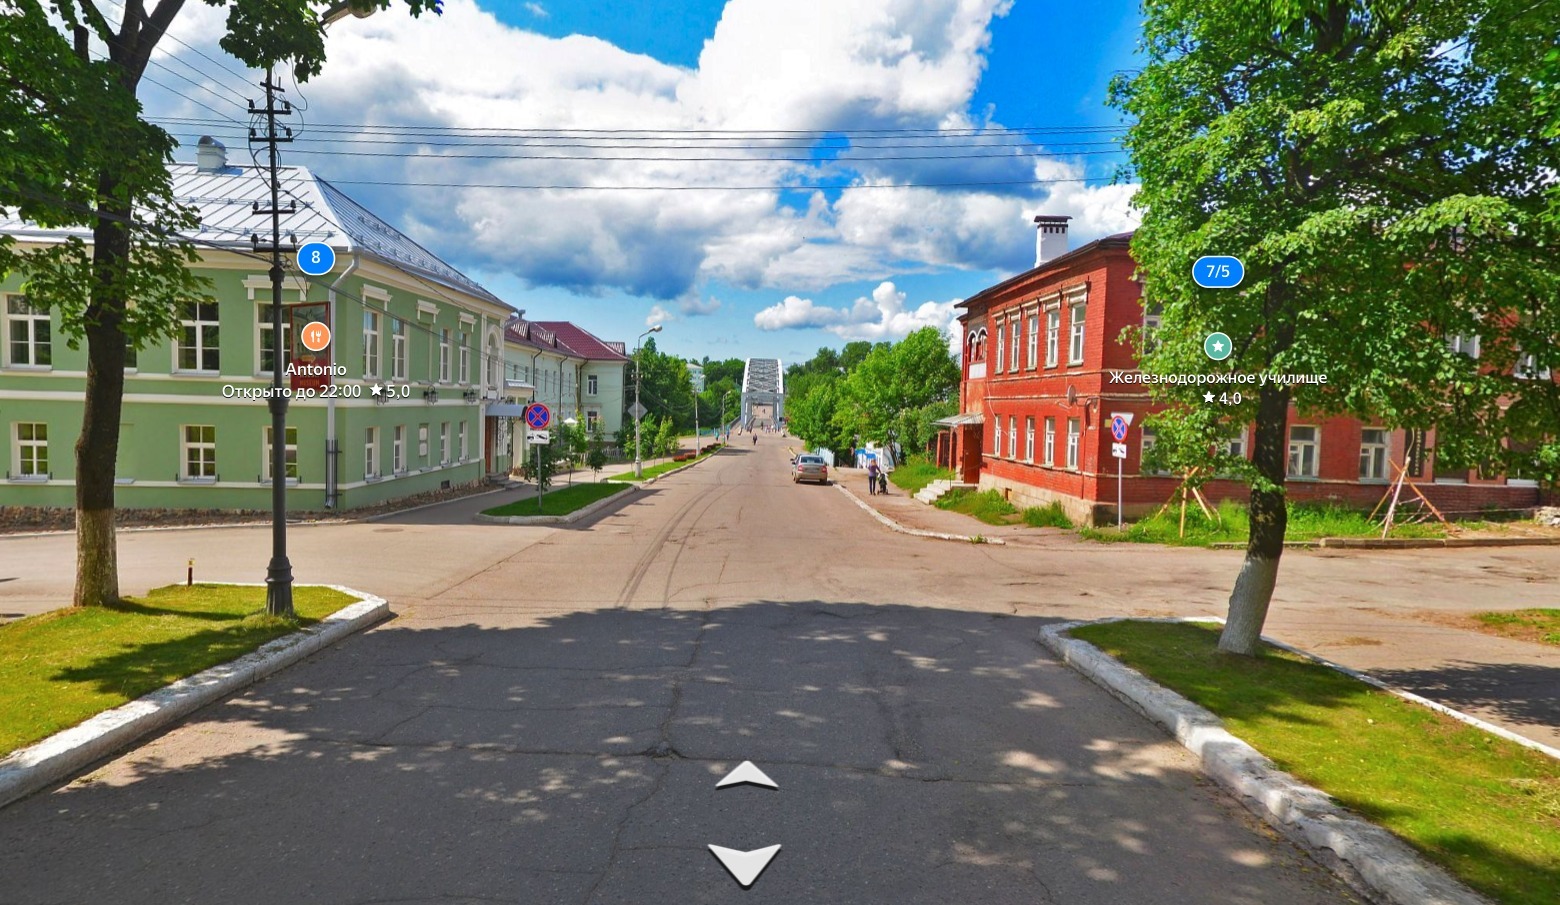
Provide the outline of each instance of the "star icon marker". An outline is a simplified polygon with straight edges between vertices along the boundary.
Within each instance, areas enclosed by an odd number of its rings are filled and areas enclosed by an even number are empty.
[[[1203,395],[1205,402],[1212,403],[1214,400],[1214,394],[1210,391],[1206,391]]]
[[[376,396],[381,396],[384,388],[380,385],[376,384],[371,386],[371,395]]]

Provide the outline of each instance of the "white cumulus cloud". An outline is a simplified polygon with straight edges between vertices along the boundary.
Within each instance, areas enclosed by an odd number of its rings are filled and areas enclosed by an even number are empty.
[[[893,282],[884,281],[867,297],[859,297],[850,306],[839,308],[817,304],[810,299],[791,296],[755,314],[754,323],[759,329],[770,331],[789,329],[823,329],[846,340],[896,340],[924,327],[931,326],[945,332],[952,329],[958,319],[955,307],[959,299],[944,302],[926,301],[912,309],[906,307],[906,293],[897,289]]]

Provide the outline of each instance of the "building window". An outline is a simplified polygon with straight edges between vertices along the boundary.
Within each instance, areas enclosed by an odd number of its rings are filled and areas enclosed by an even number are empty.
[[[1537,363],[1537,356],[1533,353],[1519,353],[1518,357],[1513,370],[1513,376],[1519,379],[1531,379],[1548,380],[1551,375],[1551,369],[1547,366],[1539,367]]]
[[[1288,453],[1288,477],[1315,478],[1318,474],[1318,428],[1309,426],[1290,427]]]
[[[1140,472],[1146,474],[1152,473],[1147,464],[1150,452],[1154,447],[1157,441],[1157,433],[1153,428],[1143,427],[1140,433]]]
[[[6,313],[10,354],[9,364],[14,367],[52,367],[51,321],[47,311],[32,305],[25,295],[11,295],[6,297]]]
[[[449,422],[441,422],[440,441],[440,461],[441,465],[450,465],[452,448],[451,443],[451,426]]]
[[[423,423],[419,425],[418,436],[418,454],[420,461],[427,462],[429,455],[429,423]]]
[[[391,379],[400,380],[405,380],[408,372],[407,345],[407,330],[405,320],[391,316],[390,321],[391,349]]]
[[[1020,368],[1020,354],[1021,320],[1015,317],[1011,323],[1010,371],[1017,372]]]
[[[598,376],[593,374],[586,377],[586,391],[587,395],[592,396],[598,395],[599,389],[599,385]]]
[[[1054,466],[1055,455],[1056,421],[1055,417],[1046,417],[1044,421],[1043,444],[1043,463],[1049,466]]]
[[[1448,347],[1454,353],[1466,355],[1477,360],[1480,356],[1480,336],[1467,336],[1458,334],[1448,338]]]
[[[397,425],[393,428],[392,447],[392,473],[401,474],[406,471],[405,445],[406,441],[406,429],[404,425]]]
[[[1225,451],[1229,456],[1243,459],[1246,458],[1246,428],[1243,427],[1235,437],[1229,440],[1226,446]]]
[[[470,345],[471,335],[465,331],[460,331],[457,335],[459,346],[458,358],[459,362],[459,381],[463,384],[469,384],[471,380],[471,352]]]
[[[995,373],[1000,373],[1004,370],[1005,356],[1005,339],[1006,331],[1002,329],[1002,325],[998,324],[996,329],[997,341],[997,346],[994,367]]]
[[[1033,370],[1037,368],[1038,362],[1039,319],[1037,314],[1030,314],[1027,320],[1027,368]]]
[[[499,388],[502,361],[499,352],[496,338],[489,336],[485,372],[487,384],[496,389]]]
[[[214,481],[217,476],[215,457],[215,427],[208,425],[186,425],[182,427],[183,435],[182,451],[183,467],[182,475],[185,480],[204,481]]]
[[[379,313],[365,310],[363,317],[363,339],[364,343],[363,364],[363,377],[368,378],[378,378],[380,374],[380,358],[381,354],[380,341],[380,329],[381,317]]]
[[[365,431],[364,456],[365,479],[370,480],[378,479],[380,475],[380,435],[378,427],[368,427]]]
[[[288,481],[297,481],[299,477],[297,461],[298,444],[297,427],[289,426],[285,428],[284,456],[285,460],[285,476]],[[270,426],[266,426],[264,430],[262,456],[262,481],[268,483],[273,479],[272,462],[272,439],[274,435]]]
[[[1067,469],[1077,469],[1079,465],[1079,451],[1081,428],[1080,418],[1068,418],[1067,431],[1066,465]]]
[[[275,366],[275,343],[273,333],[273,304],[263,303],[258,306],[260,353],[259,371],[263,374],[273,373]],[[284,305],[282,331],[283,366],[284,370],[291,361],[290,330],[291,326],[287,319],[288,311]]]
[[[1046,359],[1045,363],[1047,367],[1054,367],[1058,364],[1059,343],[1060,309],[1051,309],[1046,314]]]
[[[464,462],[469,458],[468,435],[468,426],[467,422],[461,421],[458,426],[459,453],[460,461]]]
[[[13,477],[34,478],[46,479],[49,475],[49,466],[47,424],[35,422],[18,422],[13,425]]]
[[[1162,305],[1145,306],[1143,326],[1143,353],[1154,351],[1157,347],[1156,335],[1162,323]]]
[[[450,330],[441,328],[439,338],[439,382],[449,384],[451,375],[451,350]]]
[[[1009,439],[1008,458],[1017,459],[1018,436],[1017,423],[1016,416],[1009,416],[1008,421],[1008,435]]]
[[[1360,479],[1365,480],[1385,480],[1387,476],[1387,467],[1389,452],[1389,431],[1383,428],[1367,428],[1362,431],[1360,454]]]
[[[1069,364],[1082,364],[1084,357],[1084,346],[1086,315],[1086,306],[1082,303],[1075,303],[1069,307]]]
[[[183,371],[216,373],[220,371],[218,305],[214,302],[188,302],[183,305],[181,330],[176,350],[177,369]]]
[[[1001,457],[1003,435],[1002,430],[1002,418],[998,416],[993,417],[994,431],[993,457]]]
[[[596,409],[587,409],[586,414],[586,426],[588,432],[593,433],[599,425],[600,421],[600,412]]]
[[[1032,463],[1034,462],[1035,447],[1035,419],[1032,417],[1026,417],[1025,426],[1025,461]]]

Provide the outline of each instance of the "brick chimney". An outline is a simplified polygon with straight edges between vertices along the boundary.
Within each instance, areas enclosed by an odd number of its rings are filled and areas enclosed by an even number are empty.
[[[1033,218],[1037,228],[1037,250],[1035,266],[1039,266],[1057,258],[1068,251],[1068,222],[1071,216],[1052,216],[1038,215]]]
[[[198,171],[205,173],[215,173],[223,171],[227,165],[226,150],[224,144],[210,136],[201,136],[197,144],[197,163]]]

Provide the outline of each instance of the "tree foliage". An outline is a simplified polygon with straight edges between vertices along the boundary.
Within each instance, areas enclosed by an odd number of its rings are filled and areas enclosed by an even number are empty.
[[[786,409],[790,430],[811,446],[845,450],[860,442],[896,440],[909,449],[922,448],[935,433],[930,421],[953,413],[960,370],[950,353],[946,336],[935,328],[922,328],[896,343],[850,342],[839,355],[822,348],[814,359],[788,369]]]
[[[1535,74],[1555,43],[1558,18],[1528,2],[1498,0],[1410,3],[1394,0],[1294,0],[1273,4],[1225,4],[1164,0],[1145,4],[1144,68],[1113,85],[1112,102],[1136,119],[1127,137],[1144,217],[1132,243],[1148,302],[1164,312],[1144,368],[1168,374],[1238,370],[1259,375],[1326,374],[1326,385],[1266,385],[1223,413],[1234,423],[1255,422],[1250,540],[1221,647],[1242,653],[1254,650],[1276,575],[1285,522],[1286,422],[1291,401],[1308,413],[1347,413],[1401,426],[1438,427],[1437,463],[1443,466],[1538,467],[1560,424],[1555,383],[1514,377],[1517,355],[1536,354],[1538,368],[1560,366],[1560,274],[1555,266],[1556,230],[1535,187],[1550,184],[1560,162],[1554,140],[1541,138],[1531,101]],[[1200,289],[1191,281],[1191,265],[1200,255],[1240,256],[1247,274],[1238,291]],[[1216,330],[1233,337],[1235,356],[1213,363],[1201,351],[1203,337]],[[1484,357],[1476,360],[1450,350],[1448,338],[1483,336]],[[1189,409],[1205,405],[1199,386],[1165,394]]]

